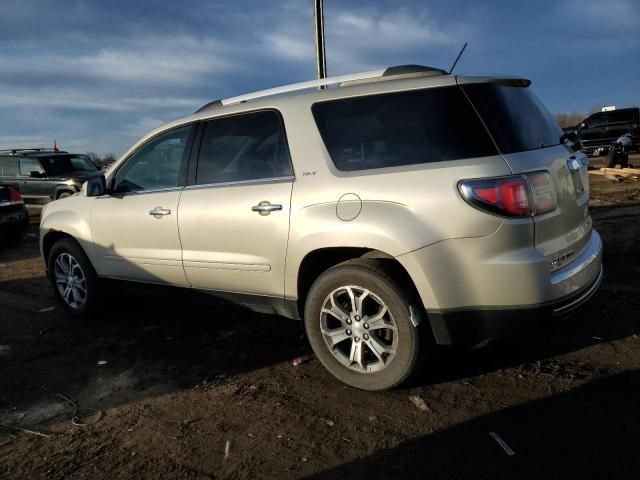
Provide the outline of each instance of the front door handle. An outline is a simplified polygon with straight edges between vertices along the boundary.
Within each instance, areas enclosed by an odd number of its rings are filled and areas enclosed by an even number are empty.
[[[264,215],[268,215],[273,211],[278,211],[283,209],[282,204],[272,204],[267,201],[263,201],[258,204],[252,207],[252,211],[257,212],[261,215],[266,216]]]
[[[165,209],[161,207],[157,207],[149,211],[149,215],[151,215],[157,218],[159,218],[162,216],[168,215],[172,212],[171,211],[170,209]]]

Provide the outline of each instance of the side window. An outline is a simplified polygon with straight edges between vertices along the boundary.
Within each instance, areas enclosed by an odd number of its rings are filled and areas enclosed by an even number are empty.
[[[35,158],[20,158],[20,175],[26,177],[30,176],[32,172],[44,173],[44,170],[39,160]]]
[[[196,184],[204,184],[274,178],[292,175],[290,157],[280,116],[275,111],[264,111],[210,120],[205,126],[199,156],[196,177]]]
[[[600,113],[592,116],[586,120],[587,127],[590,128],[600,127],[606,125],[607,123],[607,114],[605,113]]]
[[[4,158],[0,158],[0,175],[7,177],[16,177],[18,174],[18,165],[17,158],[7,157]]]
[[[122,167],[116,172],[114,191],[119,193],[170,188],[178,186],[180,167],[186,154],[186,146],[193,126],[189,125],[168,132],[154,138],[145,144],[126,160]]]
[[[342,171],[351,171],[427,163],[493,155],[498,154],[486,129],[459,87],[443,87],[408,92],[374,95],[321,102],[313,105],[312,110],[317,125],[328,152],[336,168]]]
[[[633,121],[633,111],[628,110],[626,111],[615,111],[609,112],[608,117],[610,124],[621,123],[627,123]]]

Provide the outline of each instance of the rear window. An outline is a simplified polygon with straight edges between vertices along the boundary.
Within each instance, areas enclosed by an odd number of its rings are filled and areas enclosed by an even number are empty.
[[[633,121],[633,110],[627,110],[625,111],[612,111],[608,113],[608,117],[609,123],[625,123]]]
[[[322,138],[336,168],[343,171],[351,171],[436,162],[493,155],[498,154],[495,147],[477,115],[459,87],[453,86],[389,94],[374,95],[317,103],[313,105],[312,111]]]
[[[97,167],[93,163],[87,155],[57,155],[56,156],[40,158],[43,164],[50,175],[61,175],[82,172],[92,172],[97,171]]]
[[[465,91],[487,126],[501,153],[511,153],[537,149],[559,144],[563,132],[551,114],[536,96],[527,88],[489,83],[462,85]]]

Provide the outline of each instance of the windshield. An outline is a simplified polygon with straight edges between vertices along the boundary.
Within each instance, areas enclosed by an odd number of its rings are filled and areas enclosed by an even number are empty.
[[[529,88],[491,83],[463,85],[463,88],[480,115],[497,145],[501,153],[505,154],[537,149],[559,144],[563,132],[551,114]]]
[[[43,164],[49,175],[53,176],[57,175],[68,174],[76,172],[92,172],[97,171],[97,167],[92,162],[86,155],[59,155],[52,157],[45,157],[41,159]]]

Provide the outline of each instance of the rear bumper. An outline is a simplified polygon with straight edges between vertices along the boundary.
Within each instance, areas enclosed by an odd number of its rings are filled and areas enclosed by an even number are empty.
[[[602,280],[602,241],[596,230],[592,230],[588,241],[572,262],[553,272],[549,272],[549,259],[540,255],[533,257],[518,252],[517,260],[509,257],[510,262],[505,262],[503,257],[492,258],[479,255],[487,252],[475,252],[466,260],[468,268],[462,271],[464,275],[446,278],[446,289],[439,290],[449,293],[448,299],[458,299],[460,307],[454,305],[429,308],[429,302],[423,302],[427,307],[427,316],[438,344],[475,344],[484,340],[522,337],[541,329],[551,327],[554,318],[564,315],[579,307],[596,292]],[[471,251],[472,244],[468,244],[465,250],[456,249],[457,257]],[[472,275],[479,270],[481,275]]]
[[[0,234],[4,235],[26,229],[29,221],[28,214],[26,207],[22,206],[19,208],[6,209],[0,209]]]
[[[598,274],[594,281],[578,292],[558,300],[537,305],[491,308],[466,309],[443,311],[428,311],[428,318],[433,331],[436,343],[445,345],[454,344],[463,344],[472,345],[487,340],[520,338],[552,328],[555,320],[569,314],[584,304],[597,292],[603,277],[603,269],[600,263]]]

